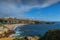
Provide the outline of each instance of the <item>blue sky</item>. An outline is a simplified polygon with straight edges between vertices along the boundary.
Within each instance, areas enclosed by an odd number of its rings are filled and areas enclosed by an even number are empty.
[[[27,13],[27,17],[31,17],[36,19],[47,21],[60,21],[60,3],[56,3],[58,4],[55,4],[45,8],[41,8],[39,9],[35,8],[31,9],[29,12],[25,12]],[[29,13],[29,14],[28,15],[28,13]],[[32,17],[32,16],[33,16],[34,17]]]
[[[0,0],[0,17],[11,17],[24,18],[29,18],[32,19],[30,18],[43,21],[60,21],[60,0]]]

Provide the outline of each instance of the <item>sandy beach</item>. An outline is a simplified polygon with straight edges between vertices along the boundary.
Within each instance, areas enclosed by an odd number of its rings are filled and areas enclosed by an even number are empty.
[[[11,30],[16,26],[28,25],[26,24],[4,24],[4,26],[5,26]]]

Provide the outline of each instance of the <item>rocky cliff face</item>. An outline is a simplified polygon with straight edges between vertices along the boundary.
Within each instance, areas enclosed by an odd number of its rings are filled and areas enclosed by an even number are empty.
[[[7,37],[12,34],[15,33],[15,32],[4,26],[3,26],[1,27],[0,28],[0,38],[5,37]]]

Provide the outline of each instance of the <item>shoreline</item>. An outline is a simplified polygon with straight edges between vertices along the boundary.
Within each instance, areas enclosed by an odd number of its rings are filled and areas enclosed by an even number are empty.
[[[12,29],[16,26],[21,26],[26,25],[28,24],[4,24],[4,26],[5,26],[11,30],[14,30]]]

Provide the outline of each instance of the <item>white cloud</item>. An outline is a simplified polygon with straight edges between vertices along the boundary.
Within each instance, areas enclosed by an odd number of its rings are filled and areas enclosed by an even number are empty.
[[[17,15],[21,14],[19,15],[25,15],[24,12],[28,11],[33,8],[44,8],[49,6],[58,2],[60,2],[60,0],[24,0],[26,1],[22,0],[0,0],[0,12],[1,14],[0,15],[4,16],[5,13],[5,15],[14,14],[19,14]]]

